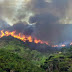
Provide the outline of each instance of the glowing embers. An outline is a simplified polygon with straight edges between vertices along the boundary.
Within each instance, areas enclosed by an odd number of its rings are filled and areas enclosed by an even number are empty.
[[[40,43],[43,44],[47,44],[48,46],[48,42],[40,40],[39,40],[36,38],[32,38],[32,36],[28,36],[24,35],[21,33],[17,34],[16,31],[12,31],[12,32],[1,30],[0,33],[0,38],[2,38],[4,36],[10,36],[10,35],[15,38],[19,39],[25,42],[27,41],[36,43],[36,44]]]

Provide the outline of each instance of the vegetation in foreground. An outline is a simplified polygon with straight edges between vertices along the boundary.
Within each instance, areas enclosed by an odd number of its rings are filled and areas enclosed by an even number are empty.
[[[72,72],[72,46],[69,48],[62,48],[60,53],[59,51],[59,55],[58,53],[56,54],[50,55],[46,60],[43,65],[40,66],[48,72]]]
[[[0,49],[0,72],[44,72],[42,69],[32,64],[31,61],[29,61],[25,59],[18,56],[17,54],[11,53],[10,52],[6,50]]]
[[[46,52],[46,53],[42,51],[43,52],[36,50],[34,50],[30,49],[27,43],[23,43],[22,41],[12,38],[7,37],[5,38],[1,38],[0,41],[0,72],[72,72],[72,54],[71,56],[72,52],[72,46],[69,48],[62,48],[60,51],[60,53],[58,50],[54,52],[50,50]]]

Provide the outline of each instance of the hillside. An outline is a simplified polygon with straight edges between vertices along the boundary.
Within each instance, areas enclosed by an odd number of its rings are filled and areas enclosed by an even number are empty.
[[[0,49],[0,72],[43,72],[45,71],[40,68],[32,64],[31,61],[28,60],[21,57],[14,53],[7,51],[9,50]]]
[[[39,43],[37,44],[33,42],[29,42],[29,41],[24,42],[11,36],[5,37],[5,36],[1,38],[0,39],[0,43],[5,43],[4,46],[7,44],[10,44],[8,43],[12,42],[18,45],[27,47],[28,48],[31,50],[36,50],[42,53],[53,53],[57,51],[59,51],[59,49],[54,47],[48,46],[49,45]]]
[[[64,48],[60,49],[56,48],[53,48],[44,44],[36,44],[32,42],[33,43],[31,43],[27,41],[28,42],[24,42],[22,41],[17,39],[10,36],[6,37],[4,37],[0,39],[0,72],[11,72],[9,71],[14,72],[72,72],[72,54],[71,56],[72,51],[72,47],[68,48]]]
[[[58,53],[56,54],[50,55],[46,60],[43,65],[40,66],[48,72],[72,72],[72,46],[69,48],[62,48],[60,53],[59,51],[59,55]]]
[[[25,46],[24,42],[21,41],[17,39],[12,38],[14,37],[8,36],[10,37],[4,37],[0,39],[0,65],[1,69],[0,67],[0,72],[10,72],[10,70],[13,70],[13,72],[44,72],[42,68],[41,69],[39,65],[43,63],[46,58],[46,57],[39,52],[35,50],[31,50],[26,46]]]

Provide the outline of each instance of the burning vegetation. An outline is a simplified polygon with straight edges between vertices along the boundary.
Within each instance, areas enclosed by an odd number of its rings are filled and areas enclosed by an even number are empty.
[[[40,40],[36,39],[38,38],[34,38],[31,36],[27,36],[20,33],[18,34],[17,35],[16,31],[12,31],[12,32],[1,30],[0,34],[1,32],[0,38],[2,38],[4,36],[11,36],[18,39],[22,40],[23,42],[30,41],[28,42],[33,42],[37,44],[39,43],[44,44],[44,43],[48,45],[49,45],[48,42]]]
[[[33,42],[37,44],[40,43],[41,44],[45,44],[52,47],[65,47],[66,45],[65,44],[59,45],[50,45],[47,41],[43,41],[39,39],[35,38],[37,37],[33,37],[30,35],[25,35],[21,33],[17,33],[16,31],[11,31],[13,32],[1,30],[0,33],[0,38],[4,37],[5,36],[11,36],[15,38],[19,39],[24,42],[28,41],[29,42]],[[68,45],[72,45],[72,41],[71,43]]]

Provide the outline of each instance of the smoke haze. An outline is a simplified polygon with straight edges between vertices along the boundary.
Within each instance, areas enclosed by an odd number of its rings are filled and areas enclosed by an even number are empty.
[[[0,29],[7,28],[9,30],[17,30],[18,32],[22,32],[27,35],[33,35],[42,40],[48,41],[54,43],[59,43],[65,41],[63,42],[70,41],[71,41],[72,37],[72,28],[71,30],[72,26],[72,17],[71,13],[72,13],[71,7],[72,7],[71,1],[72,2],[71,0],[1,0],[0,2]],[[5,23],[1,22],[2,21],[6,22]]]

